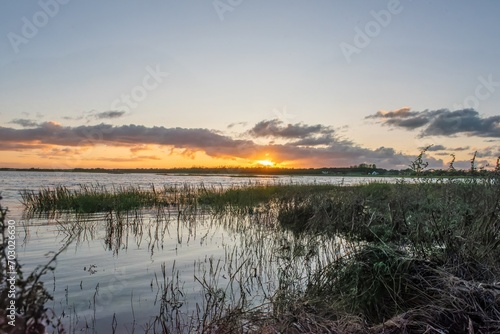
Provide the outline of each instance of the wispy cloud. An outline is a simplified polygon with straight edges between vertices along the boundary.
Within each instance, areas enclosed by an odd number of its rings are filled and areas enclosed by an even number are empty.
[[[437,145],[429,145],[421,147],[419,147],[419,150],[424,150],[422,149],[427,148],[427,151],[431,152],[442,151],[452,151],[454,152],[459,151],[463,151],[470,150],[470,148],[469,146],[461,147],[444,147],[446,146],[439,144],[435,144]],[[450,153],[446,153],[444,154],[448,154]]]
[[[410,130],[422,129],[419,134],[420,137],[435,136],[453,136],[462,134],[470,136],[487,137],[500,137],[500,116],[481,117],[477,111],[473,109],[463,109],[451,111],[447,109],[416,111],[410,111],[407,107],[396,111],[386,112],[380,111],[365,118],[370,119],[374,119],[381,122],[383,125]]]
[[[19,125],[23,127],[36,127],[39,123],[35,121],[28,119],[14,119],[8,123]]]
[[[62,119],[75,121],[82,120],[86,120],[87,123],[89,123],[96,120],[100,121],[108,119],[117,119],[125,116],[126,112],[124,111],[113,110],[98,112],[95,110],[89,110],[91,111],[86,111],[76,116],[62,116]]]
[[[233,127],[240,126],[247,126],[248,123],[246,122],[235,122],[237,123],[232,123],[227,126],[228,129],[232,129]]]
[[[114,119],[122,117],[125,113],[125,111],[107,111],[103,112],[100,112],[93,115],[94,118],[100,120],[103,119]]]

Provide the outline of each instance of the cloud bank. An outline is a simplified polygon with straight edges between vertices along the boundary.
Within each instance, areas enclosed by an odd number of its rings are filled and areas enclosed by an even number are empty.
[[[202,152],[213,158],[260,160],[267,153],[275,162],[286,162],[292,165],[316,167],[348,166],[365,162],[388,168],[406,168],[411,158],[395,151],[393,148],[383,147],[375,149],[364,148],[350,141],[337,138],[333,128],[321,125],[293,124],[286,124],[277,119],[261,121],[235,137],[224,134],[218,131],[202,128],[189,128],[154,126],[150,127],[135,124],[116,126],[102,123],[97,125],[65,126],[55,122],[32,123],[17,120],[15,124],[25,126],[20,129],[0,126],[0,150],[26,151],[36,149],[59,147],[59,151],[69,147],[84,150],[95,145],[106,145],[110,147],[128,147],[132,153],[150,145],[163,147],[166,152],[175,149],[183,150],[185,156],[194,158],[194,152]],[[261,144],[262,139],[269,139],[269,144]],[[442,160],[434,160],[435,164],[442,164]],[[274,139],[280,139],[280,144],[275,143]]]
[[[500,138],[500,116],[481,117],[478,112],[473,109],[461,109],[452,111],[445,109],[418,111],[412,111],[408,108],[403,108],[398,110],[387,112],[379,111],[372,115],[366,117],[366,119],[373,119],[387,126],[409,130],[420,130],[419,137],[438,136],[452,136],[461,135]]]

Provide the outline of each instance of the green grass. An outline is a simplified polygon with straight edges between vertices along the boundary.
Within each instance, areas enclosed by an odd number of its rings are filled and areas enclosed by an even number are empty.
[[[293,241],[286,241],[276,252],[282,252],[284,261],[280,267],[278,288],[270,298],[272,313],[255,313],[259,308],[230,307],[224,304],[209,304],[216,312],[212,325],[216,323],[218,328],[231,328],[231,332],[243,332],[250,324],[259,331],[287,332],[293,329],[303,332],[397,333],[402,332],[450,332],[499,333],[500,322],[500,184],[497,178],[475,178],[460,180],[432,180],[423,178],[413,184],[402,180],[395,184],[370,184],[351,186],[281,184],[235,186],[227,188],[183,185],[158,189],[122,188],[107,189],[100,186],[82,187],[71,191],[63,187],[22,192],[26,209],[38,212],[60,210],[80,212],[125,211],[146,207],[175,208],[181,212],[201,210],[219,215],[241,215],[252,218],[252,226],[272,222],[278,235],[292,231]],[[349,245],[347,252],[324,260],[319,254],[323,242],[327,243],[339,237]],[[306,261],[310,257],[324,262],[299,275],[292,270],[298,261]],[[241,283],[250,280],[253,271],[242,271]],[[205,283],[204,288],[211,292],[212,287]]]
[[[303,196],[308,196],[312,194],[319,194],[327,192],[337,188],[338,186],[329,185],[287,184],[276,184],[260,185],[241,186],[234,186],[227,189],[215,188],[203,189],[199,192],[198,203],[212,208],[222,212],[228,209],[236,209],[236,211],[250,212],[258,206],[263,204],[270,203],[277,200],[285,200],[289,198],[293,198],[297,193]]]
[[[178,207],[195,204],[195,195],[196,189],[188,185],[167,187],[167,186],[157,190],[153,185],[148,189],[132,186],[125,187],[123,186],[113,187],[110,189],[98,184],[92,185],[80,185],[78,189],[71,190],[64,186],[58,186],[54,188],[44,188],[37,191],[29,190],[25,190],[21,191],[22,202],[27,212],[42,213],[60,211],[80,213],[114,212],[125,212],[144,208],[163,207],[173,206]]]
[[[178,186],[165,186],[157,190],[154,186],[145,189],[133,186],[125,187],[114,187],[110,189],[98,184],[93,185],[81,185],[78,189],[71,190],[64,186],[58,186],[54,188],[44,188],[37,191],[31,190],[25,190],[21,191],[22,202],[26,210],[30,212],[43,212],[66,211],[81,213],[91,213],[117,211],[117,212],[128,211],[142,208],[169,207],[185,208],[190,207],[196,209],[199,205],[223,211],[229,208],[240,209],[244,212],[251,211],[255,207],[261,204],[266,203],[278,198],[290,198],[299,193],[305,196],[316,193],[322,193],[336,188],[336,186],[326,185],[304,185],[286,184],[234,186],[228,188],[214,187],[206,187],[202,184],[198,186],[186,184]]]

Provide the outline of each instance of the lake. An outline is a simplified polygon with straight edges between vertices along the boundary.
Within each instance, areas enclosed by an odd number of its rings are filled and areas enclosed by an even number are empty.
[[[371,182],[395,182],[394,178],[379,177],[289,176],[259,176],[255,177],[160,175],[150,174],[116,174],[45,172],[0,172],[2,205],[9,208],[8,218],[17,221],[17,256],[25,274],[49,262],[54,253],[65,247],[57,257],[55,270],[42,277],[45,287],[54,297],[46,306],[60,315],[67,332],[109,333],[160,332],[165,329],[183,332],[197,331],[197,324],[217,316],[219,302],[226,306],[261,307],[267,312],[266,306],[281,284],[294,283],[299,290],[309,271],[339,256],[345,251],[342,240],[318,238],[303,240],[277,226],[275,214],[272,209],[264,207],[249,215],[225,214],[219,215],[203,211],[180,214],[175,208],[161,211],[141,210],[130,214],[104,213],[88,215],[61,213],[52,216],[32,217],[24,215],[19,191],[62,185],[74,190],[82,184],[99,184],[110,188],[119,185],[132,185],[146,188],[188,184],[222,187],[241,185],[279,183],[353,184]]]

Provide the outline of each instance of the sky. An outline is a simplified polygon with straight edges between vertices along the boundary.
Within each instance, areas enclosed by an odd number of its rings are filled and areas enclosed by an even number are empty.
[[[3,1],[0,6],[0,167],[47,168],[159,168],[205,166],[343,167],[367,163],[386,168],[405,169],[424,147],[431,145],[425,156],[432,168],[446,168],[455,154],[455,168],[469,168],[472,155],[477,151],[476,166],[491,168],[500,154],[500,19],[500,2],[452,0],[437,1],[385,0],[362,1],[304,0],[111,1],[41,0],[37,1]]]

